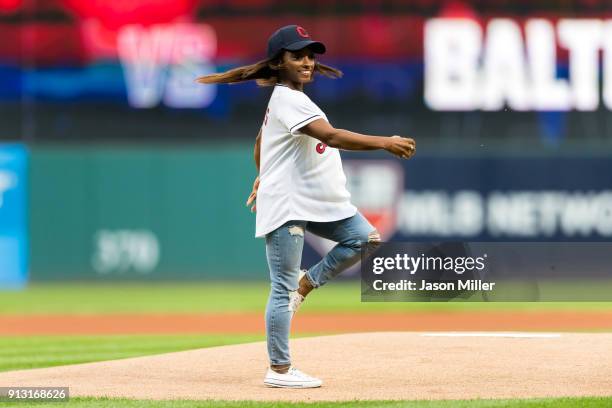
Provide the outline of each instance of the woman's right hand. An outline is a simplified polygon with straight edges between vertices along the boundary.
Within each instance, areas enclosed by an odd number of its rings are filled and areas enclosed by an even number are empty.
[[[255,182],[254,180],[252,191],[249,196],[247,200],[246,205],[248,208],[252,203],[253,205],[251,208],[251,212],[255,212],[256,210],[256,203],[257,193],[260,181],[259,182],[259,177],[256,177]]]
[[[385,150],[396,156],[400,158],[408,159],[414,155],[416,150],[416,144],[413,138],[406,138],[396,135],[395,135],[387,139]]]

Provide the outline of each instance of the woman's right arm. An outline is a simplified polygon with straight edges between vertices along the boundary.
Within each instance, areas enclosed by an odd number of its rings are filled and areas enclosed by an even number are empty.
[[[342,129],[336,129],[323,119],[318,119],[306,125],[300,129],[301,132],[319,140],[331,147],[349,150],[386,150],[398,157],[403,158],[410,158],[415,152],[415,141],[411,138],[405,138],[397,136],[391,137],[365,135]]]
[[[260,166],[260,157],[261,137],[262,132],[261,127],[256,138],[254,149],[254,158],[255,164],[258,172],[259,174]]]
[[[260,169],[260,157],[261,135],[262,131],[260,129],[255,141],[254,150],[254,159],[258,174]],[[247,199],[246,206],[250,206],[256,200],[259,183],[259,176],[257,176],[253,184],[252,191]],[[251,211],[254,212],[256,211],[256,204],[253,204]]]

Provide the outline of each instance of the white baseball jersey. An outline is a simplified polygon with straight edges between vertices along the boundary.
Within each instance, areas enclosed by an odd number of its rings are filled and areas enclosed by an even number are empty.
[[[337,149],[329,147],[318,140],[300,132],[302,127],[318,119],[328,119],[318,106],[314,104],[306,94],[277,83],[272,93],[262,127],[260,155],[260,183],[257,196],[256,237],[262,237],[276,229],[288,221],[295,220],[322,222],[335,221],[353,216],[358,209],[350,203],[350,194],[346,188],[346,179],[342,167],[340,155]]]

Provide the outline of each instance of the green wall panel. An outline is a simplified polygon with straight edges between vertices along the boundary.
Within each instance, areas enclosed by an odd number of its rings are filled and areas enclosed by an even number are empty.
[[[174,279],[267,279],[264,241],[253,237],[255,217],[244,205],[255,174],[251,146],[190,146],[185,148],[169,147],[142,148],[120,147],[32,147],[30,185],[31,279],[35,280]]]

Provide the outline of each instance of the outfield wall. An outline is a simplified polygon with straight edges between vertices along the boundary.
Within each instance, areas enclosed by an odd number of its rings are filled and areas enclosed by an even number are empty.
[[[244,205],[256,173],[250,145],[191,145],[143,148],[117,147],[36,147],[31,149],[30,188],[31,280],[184,279],[267,279],[264,241],[253,237],[255,217]],[[354,154],[344,152],[343,157],[353,201],[381,232],[385,240],[466,241],[608,241],[612,239],[612,158],[606,155],[581,157],[431,155],[424,152],[410,161],[399,161],[381,153]],[[308,266],[331,247],[308,234],[303,264]]]
[[[31,267],[33,280],[70,279],[196,279],[205,277],[219,279],[266,278],[258,275],[266,270],[263,241],[254,239],[254,215],[248,212],[244,204],[256,174],[250,147],[221,147],[215,150],[194,148],[159,147],[149,148],[32,148],[31,183]]]

